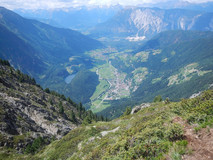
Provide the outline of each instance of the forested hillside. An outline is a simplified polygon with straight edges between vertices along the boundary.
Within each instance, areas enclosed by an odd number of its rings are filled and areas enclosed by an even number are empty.
[[[100,112],[102,114],[118,117],[127,106],[133,106],[138,103],[139,104],[143,102],[151,102],[155,96],[160,95],[164,98],[168,98],[173,101],[177,101],[183,98],[187,98],[194,94],[207,89],[213,84],[213,76],[212,72],[213,68],[213,49],[212,44],[213,40],[213,36],[212,32],[182,31],[167,31],[158,35],[149,41],[148,41],[139,49],[129,54],[121,54],[113,59],[112,60],[112,65],[118,69],[119,71],[127,74],[126,80],[130,79],[137,88],[131,95],[119,100],[107,101],[111,106]]]

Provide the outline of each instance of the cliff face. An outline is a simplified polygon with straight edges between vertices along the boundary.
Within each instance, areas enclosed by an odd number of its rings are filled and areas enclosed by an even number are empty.
[[[50,139],[55,138],[59,139],[80,124],[82,120],[76,116],[75,121],[71,118],[71,113],[77,115],[78,111],[71,103],[66,101],[65,99],[53,94],[47,93],[37,85],[36,85],[34,80],[28,76],[23,74],[9,66],[0,64],[0,133],[1,141],[0,146],[14,147],[18,150],[21,150],[27,146],[27,145],[32,143],[35,138],[41,137],[50,141]]]
[[[209,31],[213,30],[213,13],[207,13],[199,11],[195,11],[179,9],[172,9],[168,10],[155,8],[128,8],[121,11],[111,19],[106,22],[99,25],[91,31],[91,35],[95,37],[113,36],[115,37],[117,36],[125,38],[127,36],[135,36],[142,37],[144,36],[149,39],[151,37],[163,31],[170,30],[192,30]]]

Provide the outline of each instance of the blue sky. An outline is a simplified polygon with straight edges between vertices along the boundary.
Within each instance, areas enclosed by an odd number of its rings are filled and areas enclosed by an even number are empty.
[[[15,9],[19,8],[28,9],[51,9],[58,8],[71,7],[75,7],[85,5],[93,6],[94,5],[114,5],[118,4],[125,5],[134,5],[146,3],[155,3],[171,1],[179,1],[177,0],[0,0],[0,6],[3,6],[10,9]],[[186,1],[196,3],[200,3],[209,1],[213,1],[213,0],[184,0]]]

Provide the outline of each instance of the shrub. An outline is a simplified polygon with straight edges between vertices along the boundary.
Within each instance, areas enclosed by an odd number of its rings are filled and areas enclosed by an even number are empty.
[[[169,104],[170,102],[169,98],[167,97],[165,100],[165,104]]]
[[[25,152],[28,153],[34,154],[35,153],[39,150],[45,145],[45,140],[41,137],[37,137],[39,138],[35,139],[31,145],[29,143],[27,146]]]
[[[44,91],[47,93],[50,93],[49,87],[48,89],[47,87]]]
[[[84,118],[83,123],[85,125],[93,123],[92,122],[92,121],[88,116]]]
[[[128,115],[130,114],[132,110],[131,107],[127,107],[124,113],[123,112],[123,116]]]
[[[155,97],[153,101],[154,102],[161,102],[162,100],[162,99],[161,95],[159,95]]]
[[[64,108],[61,101],[59,103],[59,112],[60,114],[64,114]]]
[[[77,122],[76,117],[73,111],[71,111],[70,118],[70,119],[72,122],[76,122],[76,120]]]
[[[10,66],[10,65],[9,61],[0,59],[0,64],[8,66]]]
[[[182,126],[176,123],[175,123],[171,125],[168,129],[166,133],[166,137],[171,141],[182,140],[183,138],[183,131]]]

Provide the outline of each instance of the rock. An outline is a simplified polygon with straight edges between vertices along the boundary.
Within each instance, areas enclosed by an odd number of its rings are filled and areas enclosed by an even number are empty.
[[[113,133],[119,130],[120,126],[112,130],[108,131],[102,131],[101,134],[103,136],[105,136],[109,133]]]
[[[55,108],[52,106],[50,106],[50,109],[53,111],[55,111]]]
[[[149,107],[151,105],[148,103],[144,103],[139,106],[137,106],[132,109],[131,114],[137,113],[139,111],[143,108]]]
[[[28,84],[27,82],[23,83],[20,82],[17,75],[13,77],[12,75],[5,75],[0,78],[0,83],[2,82],[0,89],[0,109],[1,113],[0,118],[0,131],[1,137],[0,146],[10,147],[16,149],[22,153],[28,144],[32,144],[35,139],[39,137],[46,138],[47,141],[51,141],[54,136],[58,139],[62,138],[65,135],[72,129],[76,128],[77,124],[75,124],[69,121],[66,115],[62,116],[50,103],[46,101],[50,96],[53,101],[58,103],[61,99],[57,96],[51,95],[45,92],[40,88],[34,85]],[[69,103],[63,103],[65,109],[70,110],[76,110],[77,113],[76,108]],[[7,74],[10,69],[5,67],[0,64],[0,72]],[[18,138],[18,143],[14,143],[14,137]],[[77,120],[81,121],[79,117],[77,115]],[[49,108],[45,106],[50,106]],[[8,78],[1,78],[6,77]]]

